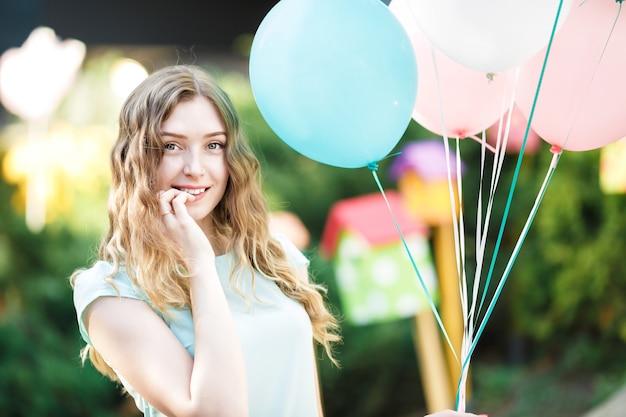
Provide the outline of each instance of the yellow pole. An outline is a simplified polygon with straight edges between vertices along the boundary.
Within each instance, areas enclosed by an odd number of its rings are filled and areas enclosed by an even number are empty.
[[[464,326],[456,258],[453,224],[443,222],[433,228],[433,237],[434,255],[438,278],[440,299],[440,315],[456,355],[460,361]],[[461,373],[461,366],[448,346],[445,346],[450,384],[452,392],[456,393]]]
[[[454,407],[454,398],[449,384],[447,367],[440,336],[440,332],[433,313],[430,309],[425,309],[414,317],[413,324],[413,338],[420,370],[427,411],[428,413],[432,413]]]
[[[434,344],[434,349],[440,349],[439,355],[445,355],[447,366],[438,368],[440,373],[446,377],[447,389],[452,398],[446,408],[454,408],[455,398],[461,373],[461,366],[456,358],[460,359],[464,327],[455,249],[454,224],[451,210],[450,189],[447,179],[442,179],[435,181],[426,181],[414,172],[410,171],[403,175],[398,182],[398,187],[404,199],[408,213],[418,221],[423,221],[430,225],[433,235],[433,255],[438,276],[439,306],[439,312],[444,327],[450,339],[454,352],[450,348],[447,343],[443,343],[438,328],[435,336],[431,335],[424,336],[419,332],[420,338]],[[423,374],[423,378],[427,377],[439,382],[440,375],[433,375],[433,370],[429,367],[429,375]],[[470,382],[466,382],[466,400],[469,396]],[[421,325],[421,319],[416,316],[415,321],[416,326]],[[420,359],[420,364],[427,362],[430,358]],[[455,209],[458,214],[459,206],[455,200]],[[453,185],[455,194],[457,187]],[[418,340],[414,340],[417,348]],[[425,383],[425,389],[429,384]],[[445,350],[445,354],[440,351]]]

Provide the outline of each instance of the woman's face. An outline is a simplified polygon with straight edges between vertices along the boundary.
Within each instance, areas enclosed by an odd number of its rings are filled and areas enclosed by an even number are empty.
[[[215,105],[203,96],[196,96],[192,100],[179,103],[168,118],[161,125],[162,137],[164,144],[164,154],[157,171],[157,183],[159,191],[174,188],[195,195],[195,200],[186,204],[187,209],[191,217],[202,226],[210,227],[210,214],[224,196],[229,176],[225,155],[227,137],[226,126]]]

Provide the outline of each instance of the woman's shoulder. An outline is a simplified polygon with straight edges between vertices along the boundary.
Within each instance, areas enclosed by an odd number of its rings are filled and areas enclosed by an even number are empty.
[[[91,277],[101,275],[108,275],[112,273],[115,269],[114,265],[108,261],[98,260],[89,267],[79,270],[77,275],[77,279],[85,279],[85,277]]]
[[[297,268],[309,264],[309,259],[303,254],[301,250],[297,248],[295,244],[284,234],[275,233],[271,236],[277,240],[285,252],[287,258],[289,262],[293,264]]]
[[[98,261],[92,266],[77,273],[76,277],[73,283],[75,304],[87,304],[96,298],[104,296],[121,296],[133,298],[143,299],[140,293],[135,288],[123,267],[116,269],[114,265],[105,261]]]
[[[123,266],[119,267],[117,271],[114,265],[110,262],[99,260],[92,265],[91,267],[80,270],[76,275],[74,282],[74,286],[90,286],[114,283],[122,283],[126,282],[130,283],[130,280],[127,275]]]
[[[145,300],[139,291],[136,290],[123,267],[116,269],[111,263],[103,261],[98,261],[90,267],[76,273],[73,283],[73,298],[78,320],[80,333],[85,341],[91,345],[83,319],[83,315],[89,305],[97,299],[101,297],[124,297]]]

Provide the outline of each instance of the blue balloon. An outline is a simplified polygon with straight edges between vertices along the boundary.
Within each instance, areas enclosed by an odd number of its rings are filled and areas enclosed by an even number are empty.
[[[347,168],[363,167],[383,159],[400,140],[410,121],[417,95],[417,67],[411,41],[399,21],[381,0],[281,0],[267,14],[257,30],[252,45],[249,64],[250,81],[254,97],[262,115],[272,130],[286,143],[301,154],[324,164]]]

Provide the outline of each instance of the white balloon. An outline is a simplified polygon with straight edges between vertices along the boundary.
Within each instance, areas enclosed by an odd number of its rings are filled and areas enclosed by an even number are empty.
[[[559,28],[565,20],[574,0],[409,0],[415,20],[424,34],[436,48],[457,62],[477,71],[490,72],[499,72],[515,68],[530,58],[548,44],[557,15]]]

